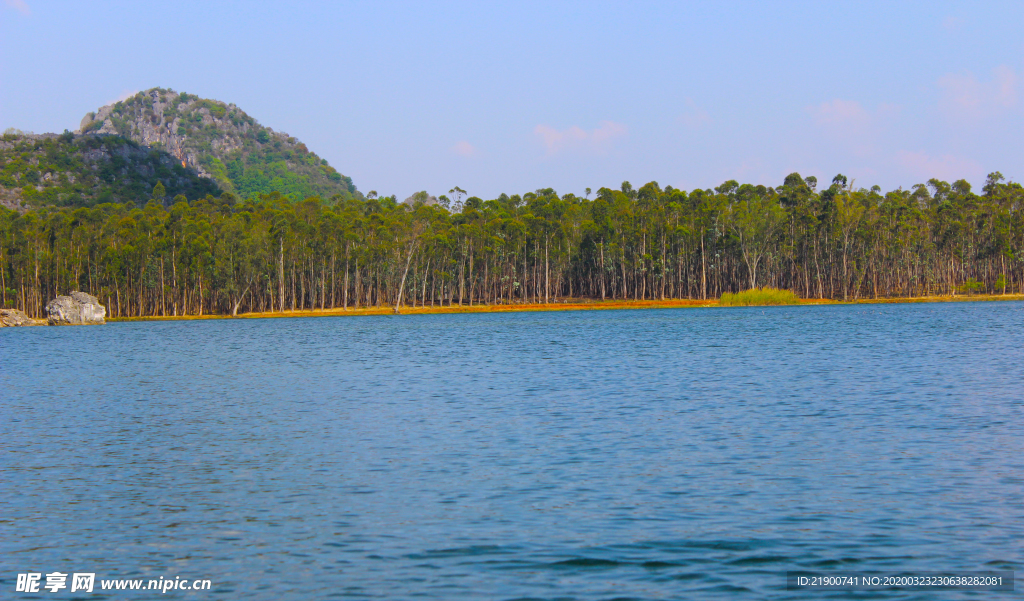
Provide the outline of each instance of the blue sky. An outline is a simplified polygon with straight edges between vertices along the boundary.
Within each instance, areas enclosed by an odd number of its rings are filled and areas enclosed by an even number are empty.
[[[827,181],[841,171],[861,186],[908,187],[933,177],[979,183],[995,169],[1017,182],[1024,177],[1024,2],[417,2],[46,2],[39,0],[0,0],[0,126],[40,132],[77,128],[83,114],[141,89],[159,86],[235,103],[266,126],[295,135],[355,182],[359,189],[404,197],[421,188],[438,195],[457,185],[483,198],[550,187],[562,193],[652,181],[686,189],[714,187],[729,179],[775,186],[792,170]]]

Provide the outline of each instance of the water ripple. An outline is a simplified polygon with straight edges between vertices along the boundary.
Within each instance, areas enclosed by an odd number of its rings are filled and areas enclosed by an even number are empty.
[[[1020,392],[1024,303],[965,303],[915,305],[544,313],[110,324],[99,328],[30,328],[0,332],[0,589],[13,591],[13,577],[22,571],[94,571],[107,578],[176,576],[210,578],[220,598],[273,599],[812,599],[810,594],[785,589],[786,570],[1019,570],[1024,562],[1024,506],[1020,502],[1024,456],[1024,397]],[[878,591],[872,599],[929,599],[914,591]],[[966,591],[945,591],[943,599],[978,598]],[[848,593],[826,593],[813,598],[851,598]]]

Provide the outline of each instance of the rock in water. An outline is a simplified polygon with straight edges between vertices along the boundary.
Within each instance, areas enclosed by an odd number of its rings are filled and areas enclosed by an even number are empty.
[[[16,309],[0,309],[0,327],[12,327],[36,325],[34,321],[23,312]]]
[[[47,321],[49,325],[78,325],[101,324],[105,323],[106,310],[104,306],[100,304],[97,298],[84,292],[75,291],[66,296],[59,296],[47,304],[46,309],[48,316]]]

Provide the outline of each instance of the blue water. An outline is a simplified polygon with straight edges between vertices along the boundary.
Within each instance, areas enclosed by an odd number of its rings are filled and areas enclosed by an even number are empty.
[[[0,329],[0,598],[32,598],[14,591],[17,572],[95,572],[98,578],[206,578],[213,592],[95,593],[80,598],[371,599],[810,599],[814,598],[943,599],[1013,597],[1014,593],[894,590],[862,594],[786,591],[786,570],[879,571],[1020,570],[1024,562],[1024,303],[925,304],[119,323],[98,327]],[[68,591],[36,598],[70,598]]]

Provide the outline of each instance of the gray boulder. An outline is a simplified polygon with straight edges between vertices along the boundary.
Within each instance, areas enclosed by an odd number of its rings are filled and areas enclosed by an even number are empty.
[[[97,298],[84,292],[75,291],[66,296],[59,296],[47,304],[46,309],[48,317],[47,321],[49,325],[80,325],[101,324],[105,323],[106,308],[100,304]]]
[[[403,204],[410,206],[415,206],[417,202],[430,206],[440,204],[437,198],[429,194],[425,191],[421,191],[415,193],[403,201]]]
[[[34,320],[29,317],[22,311],[15,309],[0,309],[0,327],[13,327],[37,325]]]

